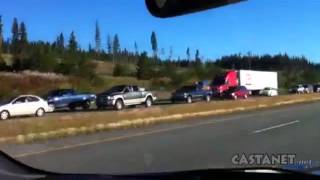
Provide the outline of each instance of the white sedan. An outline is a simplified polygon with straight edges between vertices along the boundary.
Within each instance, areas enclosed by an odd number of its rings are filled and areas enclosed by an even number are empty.
[[[21,116],[30,115],[34,115],[38,117],[43,117],[46,112],[50,112],[54,109],[51,108],[46,101],[39,97],[31,95],[23,95],[18,97],[17,97],[10,100],[3,104],[0,104],[0,119],[3,120],[9,119],[10,117]]]
[[[260,91],[260,95],[267,96],[278,96],[278,90],[274,88],[264,88],[264,89]]]

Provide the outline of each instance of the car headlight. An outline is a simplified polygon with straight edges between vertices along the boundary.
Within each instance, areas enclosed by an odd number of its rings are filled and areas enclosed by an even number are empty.
[[[107,96],[107,100],[113,100],[114,98],[115,97],[109,96]]]
[[[188,94],[186,93],[184,93],[184,97],[186,98]]]
[[[53,98],[53,101],[59,101],[59,99],[60,98],[57,97]]]
[[[235,96],[235,93],[231,93],[232,96]]]

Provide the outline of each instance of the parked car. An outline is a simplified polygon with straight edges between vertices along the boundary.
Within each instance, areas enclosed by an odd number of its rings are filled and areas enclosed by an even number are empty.
[[[289,89],[290,94],[291,93],[295,93],[300,94],[305,93],[305,89],[303,85],[299,84],[299,85],[293,87]]]
[[[126,106],[139,105],[143,104],[147,107],[151,107],[156,99],[156,98],[151,92],[147,91],[146,92],[144,88],[140,88],[137,86],[133,85],[119,85],[121,86],[116,86],[98,95],[97,96],[96,104],[99,109],[102,109],[106,107],[113,107],[117,110],[121,110]]]
[[[96,96],[95,94],[85,93],[81,93],[76,91],[72,89],[60,89],[58,90],[54,90],[49,92],[47,96],[47,98],[49,105],[54,107],[55,109],[68,108],[71,110],[74,110],[79,107],[85,110],[89,109],[91,104],[95,102]]]
[[[313,85],[309,84],[305,84],[304,86],[303,84],[304,89],[304,93],[313,93],[314,92],[314,88]]]
[[[245,86],[239,86],[237,87],[229,88],[229,90],[225,93],[225,97],[235,99],[235,100],[239,98],[243,98],[246,99],[248,98],[250,93]]]
[[[200,84],[187,86],[184,86],[172,93],[171,100],[174,103],[178,101],[183,101],[187,103],[191,103],[195,100],[204,100],[208,102],[210,101],[212,96],[212,92],[211,90],[204,87]]]
[[[268,88],[263,88],[265,89],[261,90],[259,94],[263,96],[278,96],[279,92],[278,94],[278,89],[267,87]]]
[[[33,95],[21,95],[23,96],[15,97],[3,102],[0,105],[0,119],[3,120],[9,119],[10,117],[21,116],[30,115],[34,115],[38,117],[40,117],[44,116],[46,112],[54,111],[49,107],[49,106],[47,102],[41,98]]]
[[[320,84],[314,84],[313,87],[314,90],[313,91],[317,93],[319,93],[320,91]]]

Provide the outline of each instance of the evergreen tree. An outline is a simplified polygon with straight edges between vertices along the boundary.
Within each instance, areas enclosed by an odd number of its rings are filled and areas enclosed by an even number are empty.
[[[3,34],[3,28],[2,17],[0,14],[0,59],[3,57],[1,57],[3,46],[4,41]]]
[[[197,61],[195,62],[200,61],[200,52],[197,48],[195,56],[195,61]]]
[[[20,42],[24,44],[24,43],[28,43],[28,39],[27,34],[26,26],[24,22],[21,22],[19,29],[19,36]]]
[[[95,49],[96,53],[97,53],[99,54],[101,50],[101,43],[100,30],[99,25],[97,20],[95,27],[96,28],[95,31]]]
[[[113,54],[116,55],[120,52],[120,41],[117,33],[114,37],[113,42],[113,49],[112,47],[113,51]]]
[[[107,40],[107,51],[109,55],[112,54],[112,41],[110,35],[108,35]]]
[[[190,53],[190,48],[188,46],[186,53],[188,62],[189,61],[190,61],[191,56]]]
[[[151,35],[151,44],[153,53],[155,60],[157,58],[158,48],[158,44],[157,40],[156,33],[153,31]]]
[[[170,46],[169,55],[168,59],[171,61],[173,56],[173,48],[174,47]]]
[[[78,48],[78,45],[74,31],[72,31],[70,35],[69,43],[68,48],[68,50],[72,53],[73,53],[77,52]]]
[[[135,54],[136,56],[140,53],[139,52],[138,46],[136,40],[134,43]]]
[[[19,27],[17,18],[14,18],[12,27],[11,31],[12,35],[11,42],[11,51],[13,55],[14,53],[14,55],[18,53],[19,36]]]
[[[19,35],[18,52],[19,54],[21,59],[25,59],[27,58],[27,54],[28,50],[27,51],[28,45],[28,39],[26,26],[24,22],[21,22],[19,29]]]
[[[63,33],[59,33],[61,34],[57,37],[56,44],[57,48],[59,53],[62,54],[64,52],[65,46],[65,41]]]

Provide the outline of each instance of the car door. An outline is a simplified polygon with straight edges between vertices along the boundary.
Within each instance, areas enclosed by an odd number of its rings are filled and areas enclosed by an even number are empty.
[[[134,101],[134,95],[133,90],[131,86],[127,86],[126,88],[125,86],[123,93],[123,97],[125,105],[132,105]]]
[[[143,101],[145,97],[145,94],[141,91],[139,90],[138,86],[132,86],[133,93],[132,91],[133,100],[132,100],[133,102],[131,103],[137,104],[141,104]]]
[[[26,97],[20,97],[16,99],[12,102],[11,107],[9,110],[11,115],[14,116],[26,115],[28,111],[28,103],[26,99],[28,98]]]
[[[192,86],[191,89],[190,93],[191,93],[193,99],[198,99],[202,97],[201,89],[197,86]]]
[[[59,102],[60,106],[64,107],[69,105],[72,101],[73,103],[73,99],[71,98],[75,98],[73,96],[74,92],[71,90],[66,90],[60,93],[60,98],[59,96],[60,101]]]
[[[242,94],[241,88],[239,87],[237,88],[236,88],[235,92],[236,96],[240,97],[244,96]]]
[[[39,103],[40,100],[37,98],[32,96],[28,96],[26,100],[27,102],[27,106],[28,106],[26,110],[27,112],[25,113],[30,114],[35,114],[38,109],[40,108]]]

